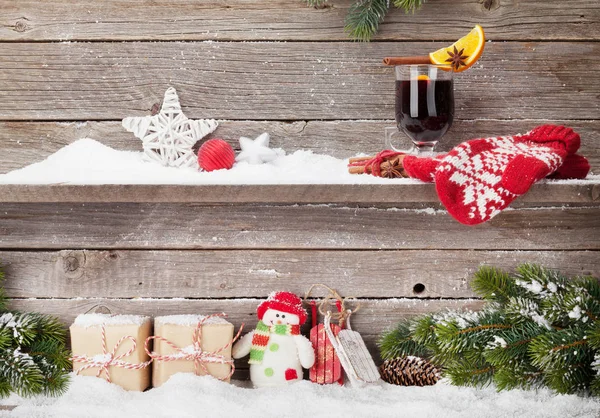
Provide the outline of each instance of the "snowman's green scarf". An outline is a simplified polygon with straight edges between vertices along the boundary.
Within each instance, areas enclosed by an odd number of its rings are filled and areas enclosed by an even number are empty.
[[[263,360],[265,352],[269,342],[270,334],[274,334],[287,336],[298,335],[300,334],[300,325],[273,325],[269,327],[263,321],[259,321],[254,333],[251,346],[249,364],[261,364]]]

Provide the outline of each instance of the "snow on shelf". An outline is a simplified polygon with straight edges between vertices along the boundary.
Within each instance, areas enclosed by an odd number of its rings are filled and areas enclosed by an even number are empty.
[[[207,316],[201,315],[194,315],[190,314],[188,315],[172,315],[156,317],[155,320],[155,326],[160,325],[169,324],[187,326],[195,326]],[[230,324],[227,320],[222,317],[211,317],[203,323],[206,324]]]
[[[115,315],[95,313],[91,314],[80,314],[75,319],[73,325],[85,328],[104,325],[135,325],[140,326],[150,320],[150,317],[138,315]]]
[[[401,208],[405,204],[425,204],[433,210],[439,207],[435,186],[412,179],[388,179],[365,175],[352,175],[347,172],[347,161],[305,150],[281,157],[269,164],[253,165],[244,162],[236,164],[231,170],[221,170],[208,173],[189,168],[171,168],[144,161],[140,152],[114,150],[92,139],[81,139],[63,148],[43,161],[0,176],[0,203],[92,202],[193,203],[329,204],[384,204]],[[567,204],[600,204],[600,175],[590,175],[584,180],[541,181],[516,201],[515,205],[527,206],[550,203],[556,206]]]
[[[271,163],[259,165],[252,165],[245,162],[237,163],[231,170],[220,170],[208,173],[192,168],[180,168],[164,167],[156,163],[143,160],[143,153],[137,152],[115,150],[92,139],[85,138],[66,146],[42,161],[0,176],[0,184],[67,184],[76,185],[125,184],[228,185],[303,184],[416,184],[418,180],[408,179],[387,179],[366,175],[350,175],[347,170],[347,161],[329,156],[302,150],[280,157]]]
[[[0,176],[0,184],[38,184],[103,185],[110,184],[151,185],[237,185],[322,184],[422,184],[415,179],[388,179],[365,175],[352,175],[347,172],[347,160],[302,150],[278,158],[271,163],[256,165],[240,162],[231,169],[211,172],[201,172],[194,168],[180,168],[164,167],[154,162],[144,161],[142,152],[121,151],[110,148],[93,139],[85,138],[69,144],[44,160]],[[554,181],[560,184],[581,184],[600,183],[600,175],[590,175],[587,179]]]

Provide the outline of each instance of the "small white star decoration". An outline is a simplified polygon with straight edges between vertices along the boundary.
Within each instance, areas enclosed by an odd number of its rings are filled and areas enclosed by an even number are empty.
[[[250,164],[261,164],[275,160],[282,152],[280,150],[276,150],[269,148],[269,144],[270,138],[269,134],[265,132],[253,140],[242,136],[239,141],[241,150],[236,159],[236,161],[240,162],[244,161]]]
[[[137,137],[142,140],[145,157],[164,166],[179,167],[197,167],[197,157],[192,148],[197,141],[215,130],[219,124],[213,119],[190,120],[182,112],[178,96],[174,88],[170,87],[166,91],[160,112],[154,116],[136,117],[128,117],[122,120],[122,126]]]

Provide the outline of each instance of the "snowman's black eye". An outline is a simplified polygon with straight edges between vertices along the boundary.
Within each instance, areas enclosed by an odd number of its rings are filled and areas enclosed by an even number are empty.
[[[276,314],[276,317],[279,317],[279,314]]]
[[[282,318],[285,318],[285,315],[282,315]]]

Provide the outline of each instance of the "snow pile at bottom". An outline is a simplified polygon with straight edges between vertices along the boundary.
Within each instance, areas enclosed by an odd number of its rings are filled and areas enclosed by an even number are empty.
[[[492,388],[482,389],[460,388],[441,383],[431,387],[401,387],[385,384],[358,389],[335,385],[321,386],[305,381],[283,388],[250,389],[224,383],[210,377],[197,377],[191,374],[176,374],[162,387],[142,393],[126,391],[97,378],[75,376],[68,392],[60,398],[50,398],[40,397],[29,400],[10,398],[3,403],[18,401],[22,404],[10,413],[4,412],[0,416],[25,417],[128,417],[229,417],[257,418],[276,417],[429,417],[435,418],[516,417],[598,417],[600,413],[600,401],[571,395],[555,395],[546,390],[497,392]]]

